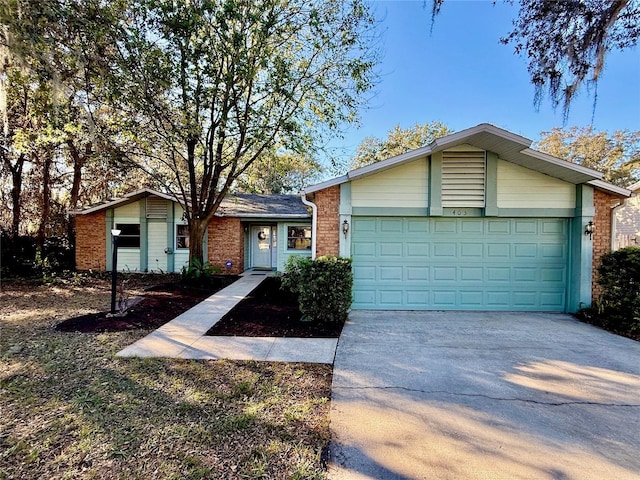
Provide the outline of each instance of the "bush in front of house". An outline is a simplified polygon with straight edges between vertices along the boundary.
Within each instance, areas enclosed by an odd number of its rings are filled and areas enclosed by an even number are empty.
[[[300,310],[306,320],[318,322],[339,323],[346,320],[352,301],[352,294],[353,276],[351,266],[351,259],[342,257],[328,256],[319,257],[314,260],[307,257],[291,256],[287,262],[282,280],[282,285],[298,295]]]
[[[603,327],[623,333],[640,333],[640,247],[627,247],[604,255],[601,259],[601,263],[597,270],[598,274],[598,283],[604,289],[597,303],[598,316]]]

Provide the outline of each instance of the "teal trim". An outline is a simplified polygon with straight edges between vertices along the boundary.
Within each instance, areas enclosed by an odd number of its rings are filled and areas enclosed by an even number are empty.
[[[510,217],[534,217],[557,218],[570,218],[574,216],[575,212],[574,208],[526,208],[522,209],[516,208],[498,208],[496,213],[493,215],[487,215],[487,216]]]
[[[428,216],[442,216],[443,212],[442,207],[442,192],[441,188],[442,180],[442,152],[437,152],[430,156],[428,172],[429,180],[429,189],[428,193],[429,199],[429,207]]]
[[[498,155],[492,152],[486,151],[486,170],[485,193],[485,216],[498,216],[499,212],[497,204],[497,185]]]
[[[146,199],[139,202],[140,211],[140,215],[139,219],[140,223],[140,257],[139,270],[142,272],[148,272],[148,228],[146,214]]]
[[[174,253],[175,249],[175,224],[174,220],[175,214],[174,210],[175,206],[175,202],[170,202],[170,208],[166,209],[168,210],[166,222],[167,222],[167,233],[166,244],[168,248],[171,248],[171,253],[167,254],[167,272],[174,272],[175,268],[175,257]]]
[[[352,207],[352,216],[404,216],[408,217],[413,216],[423,217],[428,215],[428,209],[417,207]]]
[[[106,222],[105,221],[106,234],[105,238],[106,246],[106,271],[112,271],[112,255],[113,243],[112,238],[111,231],[114,227],[114,209],[108,209],[105,216]]]
[[[458,217],[462,218],[467,217],[480,217],[484,216],[484,212],[482,208],[460,207],[443,207],[442,217]]]
[[[593,248],[592,241],[588,236],[583,233],[584,227],[590,218],[588,217],[577,217],[570,220],[570,249],[569,272],[568,299],[567,312],[575,312],[591,305],[592,271],[592,260]]]
[[[244,264],[243,269],[246,270],[250,268],[250,243],[249,245],[250,237],[250,225],[247,223],[243,223],[244,237]]]
[[[591,305],[592,289],[592,274],[593,240],[584,234],[584,228],[589,221],[593,219],[595,211],[593,200],[593,187],[586,185],[577,185],[576,190],[576,216],[570,222],[570,252],[568,298],[567,311],[574,312]]]
[[[340,199],[339,214],[344,215],[352,215],[351,190],[351,182],[347,182],[340,185]]]

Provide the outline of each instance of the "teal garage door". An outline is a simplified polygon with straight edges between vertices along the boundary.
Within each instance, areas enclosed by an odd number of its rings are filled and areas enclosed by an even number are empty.
[[[354,278],[354,309],[456,310],[565,311],[568,238],[566,219],[440,218],[352,217],[352,251]]]

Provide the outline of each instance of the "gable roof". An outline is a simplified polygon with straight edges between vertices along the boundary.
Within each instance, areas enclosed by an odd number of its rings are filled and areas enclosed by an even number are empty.
[[[326,188],[371,175],[419,158],[463,144],[467,144],[496,153],[501,159],[573,184],[589,183],[593,181],[598,181],[596,187],[607,190],[609,186],[614,188],[613,193],[628,196],[630,195],[619,190],[625,190],[601,181],[603,174],[594,170],[549,155],[530,148],[533,141],[490,124],[484,123],[471,128],[436,139],[429,145],[388,159],[353,170],[342,176],[305,188],[302,193],[312,193]]]
[[[257,218],[282,218],[303,219],[310,218],[309,212],[298,195],[228,194],[223,200],[215,216],[222,217]],[[114,208],[138,201],[149,196],[155,196],[181,204],[176,198],[170,195],[150,189],[142,189],[127,194],[120,198],[108,200],[71,213],[79,215],[84,215],[107,209]]]

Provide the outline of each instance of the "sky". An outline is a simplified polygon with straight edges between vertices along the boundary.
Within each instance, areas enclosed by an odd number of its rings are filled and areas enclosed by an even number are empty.
[[[549,100],[545,98],[537,112],[534,106],[534,89],[528,76],[526,59],[514,54],[512,45],[502,45],[498,39],[509,34],[518,9],[499,0],[495,5],[490,0],[446,0],[431,30],[431,1],[392,1],[373,1],[372,6],[379,20],[381,61],[378,67],[380,81],[370,95],[367,108],[360,110],[360,127],[350,127],[343,138],[334,140],[330,145],[338,157],[351,158],[361,140],[369,136],[384,138],[395,125],[407,128],[419,123],[440,121],[456,132],[483,123],[490,123],[535,141],[540,138],[540,133],[556,127],[593,126],[597,131],[640,130],[640,48],[609,54],[597,88],[597,101],[594,112],[594,93],[583,86],[571,106],[567,123],[563,124],[562,107],[554,111]]]

